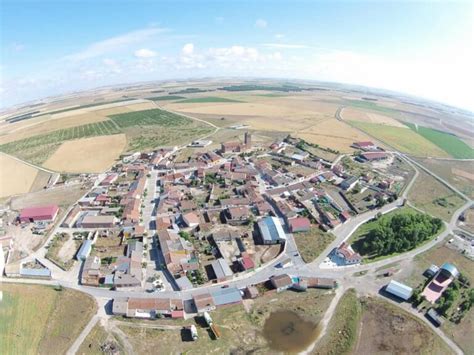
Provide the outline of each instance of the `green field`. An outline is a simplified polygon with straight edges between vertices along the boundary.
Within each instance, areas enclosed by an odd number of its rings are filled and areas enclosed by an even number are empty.
[[[192,123],[192,120],[183,116],[172,113],[159,109],[151,109],[149,110],[123,113],[109,116],[120,128],[125,128],[135,126],[142,126],[159,125],[165,127],[184,126]]]
[[[430,156],[431,157],[449,157],[449,155],[443,150],[422,136],[407,128],[396,127],[379,124],[356,121],[351,121],[350,124],[362,130],[368,134],[402,152],[422,157]]]
[[[397,110],[390,108],[378,105],[378,104],[372,101],[352,100],[344,100],[344,104],[356,108],[361,108],[365,110],[370,110],[389,115],[396,118],[399,117],[399,113]]]
[[[220,97],[201,97],[197,98],[192,98],[179,101],[177,102],[180,103],[217,103],[221,102],[225,103],[229,102],[230,103],[235,103],[242,102],[242,101]]]
[[[55,131],[45,134],[23,139],[0,145],[0,151],[10,154],[31,162],[39,164],[43,163],[55,150],[61,143],[65,141],[96,136],[118,134],[122,131],[111,121],[104,121],[93,123]]]
[[[3,293],[3,299],[0,303],[0,353],[5,354],[62,354],[66,352],[96,311],[95,301],[90,297],[80,292],[67,289],[63,289],[59,291],[47,286],[8,284],[1,284],[0,289]]]
[[[408,127],[430,141],[453,157],[459,159],[474,159],[474,150],[464,142],[454,135],[443,132],[429,128],[421,126],[416,126],[410,123],[405,123]]]
[[[178,100],[185,99],[185,97],[184,96],[170,95],[163,95],[165,96],[160,96],[147,98],[147,100],[158,101]]]

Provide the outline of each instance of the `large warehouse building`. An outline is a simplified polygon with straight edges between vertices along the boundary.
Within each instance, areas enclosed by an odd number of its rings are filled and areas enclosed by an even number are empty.
[[[45,222],[53,222],[57,216],[60,208],[56,205],[49,205],[45,206],[30,207],[21,210],[19,218],[21,222],[25,222],[27,223],[40,221]]]
[[[280,244],[286,242],[286,235],[279,219],[275,217],[266,217],[258,222],[258,227],[260,232],[261,238],[263,244]]]

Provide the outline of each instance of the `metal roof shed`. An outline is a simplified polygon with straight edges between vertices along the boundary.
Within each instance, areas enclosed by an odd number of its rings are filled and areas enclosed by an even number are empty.
[[[389,293],[398,297],[406,301],[407,300],[411,297],[413,293],[413,289],[410,287],[394,280],[391,280],[389,284],[387,285],[385,290]]]
[[[92,246],[92,240],[85,240],[81,246],[76,256],[76,259],[79,261],[84,261],[90,254]]]
[[[233,304],[242,302],[242,296],[239,289],[238,289],[234,287],[233,287],[222,289],[212,292],[211,296],[216,306],[221,306],[229,304]]]

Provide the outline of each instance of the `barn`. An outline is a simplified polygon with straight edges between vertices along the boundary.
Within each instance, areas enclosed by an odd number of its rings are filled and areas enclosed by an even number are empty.
[[[27,223],[40,221],[45,222],[53,222],[56,218],[60,208],[56,205],[47,205],[45,206],[39,206],[26,208],[21,210],[19,218],[20,222],[25,222]]]

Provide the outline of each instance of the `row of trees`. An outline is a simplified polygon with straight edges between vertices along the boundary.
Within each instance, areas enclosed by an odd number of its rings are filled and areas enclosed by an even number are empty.
[[[361,253],[369,255],[378,256],[404,252],[412,249],[439,232],[443,225],[442,221],[438,218],[433,218],[425,214],[405,212],[392,215],[383,216],[377,220],[375,227],[369,231],[363,241]]]

